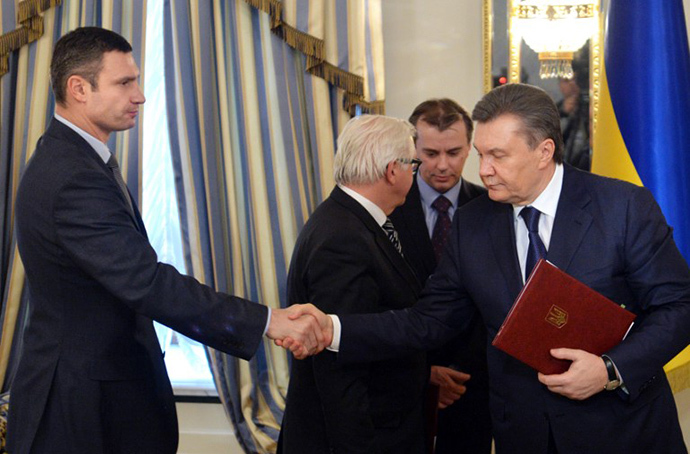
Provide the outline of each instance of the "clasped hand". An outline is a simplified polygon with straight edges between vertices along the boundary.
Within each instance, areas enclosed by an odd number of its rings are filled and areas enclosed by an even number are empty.
[[[317,354],[332,343],[333,330],[332,319],[311,304],[297,304],[284,309],[273,309],[267,335],[276,345],[290,350],[297,359],[303,359],[310,355]]]

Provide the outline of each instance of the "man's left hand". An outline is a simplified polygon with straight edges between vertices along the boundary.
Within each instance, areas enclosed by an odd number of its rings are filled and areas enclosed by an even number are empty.
[[[439,387],[438,409],[443,409],[451,405],[463,395],[466,391],[465,383],[472,377],[469,374],[446,367],[435,365],[431,367],[430,382]]]
[[[552,356],[559,359],[571,360],[572,363],[567,371],[561,374],[551,375],[538,374],[538,380],[551,391],[574,400],[584,400],[603,390],[605,385],[608,381],[608,374],[602,358],[598,356],[579,349],[557,348],[550,351]]]

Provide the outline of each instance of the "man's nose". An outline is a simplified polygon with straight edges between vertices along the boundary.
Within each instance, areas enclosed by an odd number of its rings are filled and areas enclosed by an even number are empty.
[[[131,101],[135,104],[141,104],[145,103],[146,99],[142,90],[141,91],[141,87],[137,84],[136,89],[136,91]]]
[[[441,153],[440,155],[439,153],[439,158],[437,164],[437,168],[441,170],[447,169],[448,167],[448,158],[446,154],[445,153]]]
[[[493,166],[490,161],[489,159],[480,159],[480,161],[479,172],[480,176],[489,176],[493,174],[494,170]]]

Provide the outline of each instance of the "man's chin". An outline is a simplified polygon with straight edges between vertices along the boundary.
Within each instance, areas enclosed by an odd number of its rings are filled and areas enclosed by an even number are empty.
[[[505,203],[509,202],[508,201],[509,196],[505,191],[492,188],[493,187],[487,187],[488,195],[490,199],[496,202]]]
[[[435,180],[432,185],[433,189],[442,194],[446,192],[456,185],[459,180],[444,179],[443,181],[439,181]]]
[[[136,118],[127,121],[122,124],[123,125],[118,125],[118,128],[113,130],[113,132],[119,131],[123,131],[128,130],[132,128],[136,125]]]

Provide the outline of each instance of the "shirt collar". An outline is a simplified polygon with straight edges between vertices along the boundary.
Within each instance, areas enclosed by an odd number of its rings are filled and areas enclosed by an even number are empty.
[[[462,182],[462,178],[460,178],[457,184],[444,193],[438,192],[425,181],[418,172],[416,177],[421,199],[424,205],[430,207],[435,200],[441,195],[444,195],[451,203],[454,208],[457,208],[457,203]]]
[[[372,216],[379,226],[383,226],[387,219],[386,215],[382,209],[368,199],[357,192],[343,185],[338,184],[338,187],[355,200]]]
[[[96,138],[80,128],[63,117],[56,113],[54,115],[55,119],[56,119],[64,124],[81,136],[95,151],[104,162],[107,163],[111,156],[111,154],[107,146],[102,142]]]
[[[557,164],[553,175],[548,185],[536,199],[529,205],[537,209],[542,213],[551,217],[554,218],[556,213],[563,182],[564,169],[562,164]],[[515,219],[524,207],[524,206],[513,205]]]

